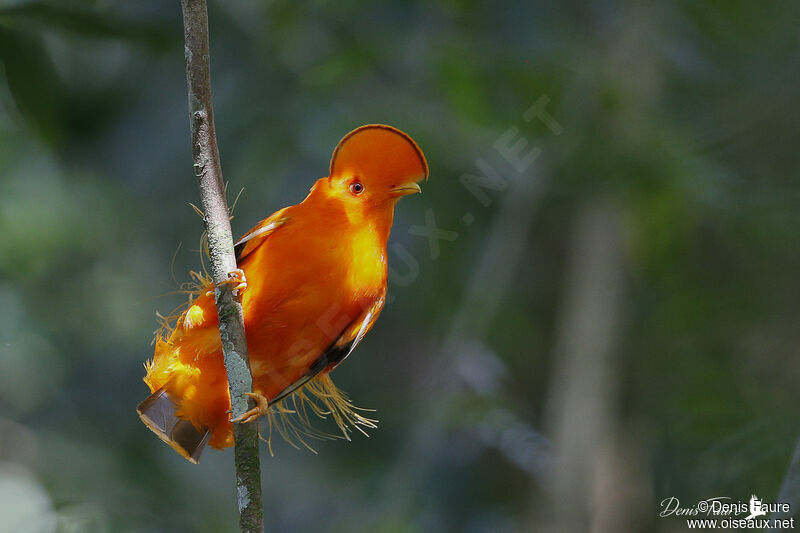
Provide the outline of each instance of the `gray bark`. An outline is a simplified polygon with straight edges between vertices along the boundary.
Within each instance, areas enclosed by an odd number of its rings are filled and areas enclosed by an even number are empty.
[[[219,319],[219,326],[232,406],[232,417],[237,417],[252,407],[245,394],[253,389],[246,341],[242,305],[232,293],[231,285],[221,284],[236,267],[231,227],[215,132],[211,95],[207,8],[205,0],[182,0],[190,122],[194,169],[200,191],[208,240],[212,278],[216,286],[215,296]],[[250,533],[263,533],[263,518],[260,473],[258,429],[256,424],[238,424],[234,425],[237,500],[240,514],[240,531]]]

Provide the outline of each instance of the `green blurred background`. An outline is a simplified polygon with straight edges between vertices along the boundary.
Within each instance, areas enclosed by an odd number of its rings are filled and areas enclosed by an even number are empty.
[[[675,495],[685,507],[714,496],[776,500],[799,432],[800,191],[799,6],[796,2],[542,2],[458,0],[439,2],[210,1],[214,101],[222,162],[231,203],[242,188],[232,225],[237,236],[280,207],[301,201],[314,179],[325,175],[331,151],[342,135],[362,123],[387,122],[412,134],[428,156],[432,175],[422,194],[399,203],[389,252],[391,301],[371,334],[333,378],[361,406],[375,408],[381,425],[367,438],[312,443],[318,455],[273,440],[275,458],[261,446],[266,531],[398,532],[682,531],[683,520],[659,517],[659,501]],[[3,0],[0,11],[0,532],[212,532],[236,529],[232,452],[207,451],[198,467],[183,460],[140,424],[134,407],[148,392],[141,380],[158,312],[166,314],[183,299],[174,291],[200,263],[201,221],[188,205],[199,199],[191,167],[180,7],[178,1]]]

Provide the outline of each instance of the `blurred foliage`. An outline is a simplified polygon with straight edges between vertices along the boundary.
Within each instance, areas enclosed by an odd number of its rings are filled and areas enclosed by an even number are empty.
[[[800,109],[797,99],[800,5],[792,2],[533,2],[454,0],[439,2],[260,2],[232,0],[210,3],[212,66],[217,127],[230,200],[243,188],[232,225],[238,235],[281,206],[300,201],[313,180],[325,174],[331,151],[342,134],[363,123],[386,122],[410,132],[425,151],[432,169],[423,195],[399,203],[392,242],[403,246],[420,270],[413,282],[390,285],[392,301],[356,356],[334,374],[358,405],[376,408],[382,426],[367,439],[315,443],[318,455],[274,443],[277,456],[263,461],[267,531],[521,531],[536,522],[537,502],[546,500],[549,435],[545,413],[575,213],[600,198],[613,200],[625,222],[624,322],[615,351],[615,420],[642,458],[636,479],[648,489],[642,529],[670,529],[675,523],[657,517],[658,501],[672,495],[688,502],[719,495],[774,499],[800,428],[798,409],[800,285],[798,158]],[[231,453],[208,452],[199,466],[188,465],[141,425],[133,408],[145,395],[142,362],[150,356],[156,309],[165,314],[182,301],[176,288],[200,262],[198,246],[202,225],[187,204],[198,201],[190,160],[179,2],[154,1],[0,0],[0,517],[0,531],[229,531],[236,520]],[[458,182],[463,173],[475,174],[478,157],[487,160],[512,184],[485,207]],[[520,177],[498,154],[494,143],[511,127],[543,153]],[[427,241],[409,232],[433,208],[437,225],[459,235],[431,259]],[[542,95],[549,97],[548,112],[564,127],[561,136],[522,115]],[[527,180],[541,182],[524,217],[502,217]],[[478,277],[482,260],[498,271],[497,277]],[[409,267],[391,250],[389,263],[401,273]]]

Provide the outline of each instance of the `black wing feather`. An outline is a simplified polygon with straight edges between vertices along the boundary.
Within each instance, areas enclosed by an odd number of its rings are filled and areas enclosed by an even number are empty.
[[[281,400],[294,392],[325,370],[333,369],[352,353],[380,312],[385,302],[385,297],[381,295],[366,312],[361,320],[355,320],[345,327],[342,334],[321,354],[302,377],[282,391],[269,402],[274,403]],[[356,325],[359,329],[353,334],[352,329]]]
[[[306,373],[299,379],[287,387],[271,400],[270,403],[275,403],[292,394],[315,377],[330,365],[334,365],[343,360],[352,350],[356,341],[354,340],[341,347],[333,345],[327,350],[314,362]]]

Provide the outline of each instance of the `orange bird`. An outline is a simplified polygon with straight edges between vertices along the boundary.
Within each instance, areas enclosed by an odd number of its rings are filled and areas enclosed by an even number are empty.
[[[328,374],[350,354],[373,325],[384,305],[387,282],[387,246],[396,202],[401,197],[421,191],[418,182],[428,177],[428,166],[422,151],[408,135],[388,125],[365,125],[347,134],[334,149],[328,176],[317,180],[303,202],[277,211],[245,234],[235,245],[239,271],[231,274],[242,302],[256,407],[234,421],[251,422],[267,414],[272,428],[273,416],[294,413],[304,427],[297,429],[280,416],[275,417],[276,428],[286,437],[300,437],[316,433],[307,426],[307,409],[322,417],[331,415],[347,438],[350,427],[373,426],[373,421],[360,415],[346,396],[334,386]],[[198,282],[184,310],[165,321],[163,330],[156,336],[154,358],[146,363],[145,381],[152,394],[137,407],[144,423],[185,458],[196,463],[206,443],[219,449],[233,445],[229,393],[211,281],[198,274],[193,274]]]

